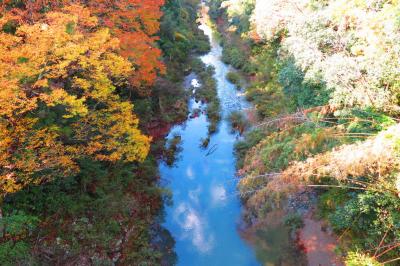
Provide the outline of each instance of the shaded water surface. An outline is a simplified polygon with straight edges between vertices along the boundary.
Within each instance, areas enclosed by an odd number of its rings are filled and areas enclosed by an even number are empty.
[[[180,157],[172,168],[162,163],[160,167],[162,179],[167,182],[173,194],[173,204],[166,207],[166,221],[164,225],[171,233],[176,241],[175,249],[178,256],[178,265],[192,266],[201,265],[216,266],[220,265],[239,266],[248,266],[259,265],[253,251],[239,235],[238,228],[240,221],[241,205],[236,191],[235,166],[235,159],[233,153],[234,145],[238,135],[232,134],[226,118],[232,110],[242,110],[248,107],[247,103],[233,85],[224,78],[231,69],[221,61],[222,48],[213,37],[211,30],[207,25],[200,26],[210,38],[212,45],[211,52],[201,58],[204,63],[214,66],[218,90],[218,95],[221,101],[223,119],[219,126],[218,132],[212,136],[208,148],[204,149],[200,147],[201,139],[207,137],[208,120],[204,114],[188,119],[185,124],[173,128],[168,137],[171,138],[176,135],[180,135],[182,140]],[[202,106],[191,99],[190,105],[192,110]],[[188,80],[187,84],[195,84]]]

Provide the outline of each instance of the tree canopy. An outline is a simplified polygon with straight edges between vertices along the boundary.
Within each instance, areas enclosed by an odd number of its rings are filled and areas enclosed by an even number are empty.
[[[2,32],[0,49],[1,123],[1,142],[2,190],[11,192],[30,182],[40,183],[56,173],[65,175],[77,170],[76,159],[85,156],[92,156],[97,159],[114,162],[118,160],[141,161],[145,158],[149,149],[149,138],[141,134],[138,128],[138,120],[133,111],[133,106],[130,102],[122,100],[116,91],[117,87],[126,88],[132,66],[130,62],[118,54],[121,42],[110,34],[109,29],[100,27],[97,18],[91,15],[90,10],[78,5],[72,5],[57,11],[48,13],[34,24],[21,24],[14,34]]]

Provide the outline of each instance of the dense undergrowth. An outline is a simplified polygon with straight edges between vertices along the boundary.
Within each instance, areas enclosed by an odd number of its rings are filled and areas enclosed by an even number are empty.
[[[166,230],[161,227],[163,202],[168,201],[170,192],[161,188],[158,183],[158,159],[173,160],[174,156],[164,149],[164,137],[171,125],[186,120],[188,95],[181,85],[183,78],[192,67],[191,54],[208,52],[209,48],[208,38],[198,28],[196,21],[199,1],[184,0],[134,1],[115,1],[118,5],[109,1],[82,1],[80,7],[61,1],[1,1],[1,45],[10,49],[0,54],[2,95],[1,120],[1,131],[7,121],[13,123],[5,127],[13,134],[12,143],[4,142],[0,143],[1,159],[1,183],[2,201],[0,223],[0,265],[126,265],[172,265],[176,260],[173,250],[174,241]],[[13,76],[4,72],[11,69],[12,56],[17,53],[9,44],[32,33],[41,34],[47,40],[36,45],[44,45],[38,51],[50,57],[47,65],[34,61],[42,59],[28,53],[36,49],[23,48],[18,51],[27,55],[16,59],[18,65],[29,64],[23,71],[32,72],[32,77],[24,77],[17,73]],[[18,97],[34,98],[36,92],[44,95],[39,106],[32,102],[25,115],[18,104]],[[77,153],[71,160],[75,170],[67,173],[59,169],[71,153],[73,146]],[[140,141],[145,142],[145,150],[135,158],[129,152],[139,147]],[[44,69],[50,65],[53,58],[55,63],[61,62],[58,69],[49,74]],[[15,86],[23,91],[18,95],[6,95],[8,86]],[[23,130],[21,121],[33,124],[26,136],[18,135]],[[51,159],[62,152],[54,153],[55,148],[71,152],[64,157]],[[107,51],[97,56],[101,41],[109,42],[103,45]],[[17,105],[13,112],[7,112],[6,102]],[[86,125],[77,137],[74,125]],[[44,164],[23,165],[24,159]],[[125,142],[131,133],[139,138]],[[46,82],[32,84],[42,77],[47,78]],[[54,142],[40,140],[54,135]],[[89,141],[99,141],[88,148],[84,151]],[[81,92],[85,89],[91,92],[83,98]],[[103,144],[107,137],[115,142]],[[92,110],[99,110],[100,116],[96,117]],[[58,76],[56,72],[63,68],[67,69]],[[89,37],[93,38],[89,44],[83,40]],[[132,118],[131,124],[120,123]],[[45,34],[48,29],[58,34]],[[109,94],[105,99],[102,94],[105,90]],[[120,158],[114,149],[119,146]],[[74,45],[72,50],[68,50],[68,43]],[[19,155],[11,151],[24,150]],[[144,134],[152,136],[152,143]],[[86,119],[88,112],[94,116]],[[113,109],[108,113],[107,104]],[[135,3],[136,9],[129,8]],[[35,123],[37,117],[40,123]]]
[[[292,201],[302,191],[313,191],[318,197],[317,210],[319,217],[327,220],[340,240],[339,254],[348,265],[379,265],[383,263],[395,266],[399,259],[400,217],[399,180],[398,93],[398,66],[390,60],[399,60],[397,45],[392,42],[374,42],[371,36],[362,35],[371,27],[375,27],[374,36],[381,40],[398,39],[398,35],[392,30],[399,28],[395,18],[399,8],[396,1],[374,1],[370,3],[354,1],[266,1],[244,0],[240,1],[211,1],[211,13],[223,35],[224,61],[237,68],[250,83],[246,91],[247,98],[253,103],[261,119],[236,147],[238,173],[242,177],[239,186],[246,209],[245,220],[250,223],[261,220],[274,210],[284,207],[287,200]],[[302,215],[300,208],[297,213],[287,215]]]

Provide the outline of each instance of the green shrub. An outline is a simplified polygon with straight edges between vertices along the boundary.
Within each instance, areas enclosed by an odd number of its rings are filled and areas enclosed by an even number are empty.
[[[227,80],[233,84],[237,86],[238,89],[240,89],[241,85],[241,79],[239,74],[235,72],[229,72],[226,76]]]
[[[322,218],[328,218],[329,215],[335,211],[336,211],[337,207],[343,204],[350,199],[350,197],[348,193],[348,190],[338,188],[334,188],[329,190],[321,195],[318,199],[318,216]]]
[[[209,134],[212,134],[216,132],[218,127],[218,124],[221,119],[220,111],[220,107],[219,100],[217,101],[213,101],[207,104],[207,112],[208,118],[210,123],[209,124],[208,130]]]
[[[241,169],[244,165],[243,166],[245,156],[248,150],[257,145],[265,136],[264,132],[258,129],[254,129],[256,130],[252,130],[245,134],[245,136],[243,140],[239,141],[235,144],[235,155],[237,159],[237,163],[236,165],[238,169]]]
[[[24,265],[31,265],[33,264],[29,264],[30,256],[30,246],[26,243],[22,241],[12,242],[14,241],[6,241],[8,242],[0,243],[0,264],[5,266]]]
[[[339,114],[338,119],[338,123],[345,124],[347,128],[347,132],[352,133],[376,133],[386,129],[390,126],[396,123],[394,119],[385,114],[380,113],[376,111],[371,108],[362,109],[358,108],[353,108],[353,109],[342,111]],[[353,119],[349,122],[349,117]]]
[[[211,49],[211,45],[209,40],[207,36],[204,35],[205,38],[201,38],[201,37],[194,42],[194,48],[195,52],[199,53],[200,54],[204,54],[208,53]]]
[[[291,100],[286,98],[281,86],[278,83],[270,82],[266,83],[255,84],[251,86],[246,89],[246,98],[250,101],[256,106],[258,115],[262,118],[268,118],[275,117],[283,113],[289,113],[294,110],[293,105]]]
[[[240,49],[226,45],[225,44],[222,55],[222,60],[224,63],[232,65],[235,69],[240,69],[247,73],[251,73],[252,71],[252,67],[251,69],[250,63],[247,56]]]
[[[378,262],[373,258],[361,253],[357,252],[349,252],[346,258],[345,262],[347,266],[381,266],[384,265]]]
[[[295,108],[308,108],[316,106],[321,106],[327,104],[330,98],[330,92],[323,83],[318,83],[304,80],[304,73],[295,65],[293,60],[285,61],[279,70],[278,77],[278,81],[283,88],[284,94],[285,92],[287,98],[292,98],[295,104]]]
[[[18,26],[18,22],[15,20],[11,20],[7,22],[3,25],[2,30],[4,32],[10,34],[15,34],[17,30]]]

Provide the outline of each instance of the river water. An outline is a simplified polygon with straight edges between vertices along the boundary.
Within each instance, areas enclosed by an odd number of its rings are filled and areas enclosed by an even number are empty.
[[[203,24],[201,28],[210,38],[212,48],[210,52],[204,56],[200,57],[205,64],[214,66],[223,119],[220,124],[218,132],[212,136],[207,149],[200,147],[201,139],[207,137],[208,120],[204,114],[194,118],[189,118],[184,124],[174,127],[167,138],[179,135],[182,141],[181,146],[182,150],[178,159],[172,168],[164,164],[160,164],[161,179],[167,182],[167,187],[173,192],[173,204],[166,207],[166,219],[164,225],[170,232],[176,241],[175,250],[178,257],[178,265],[191,266],[203,265],[212,266],[226,265],[233,266],[247,266],[260,265],[257,261],[253,250],[240,236],[238,229],[240,222],[241,207],[236,188],[234,146],[238,136],[232,132],[226,118],[232,110],[241,110],[250,107],[241,94],[226,78],[226,74],[232,69],[221,61],[222,48],[213,36],[212,31],[208,26]],[[191,110],[202,106],[191,98],[190,105]],[[191,79],[187,83],[191,83]]]

